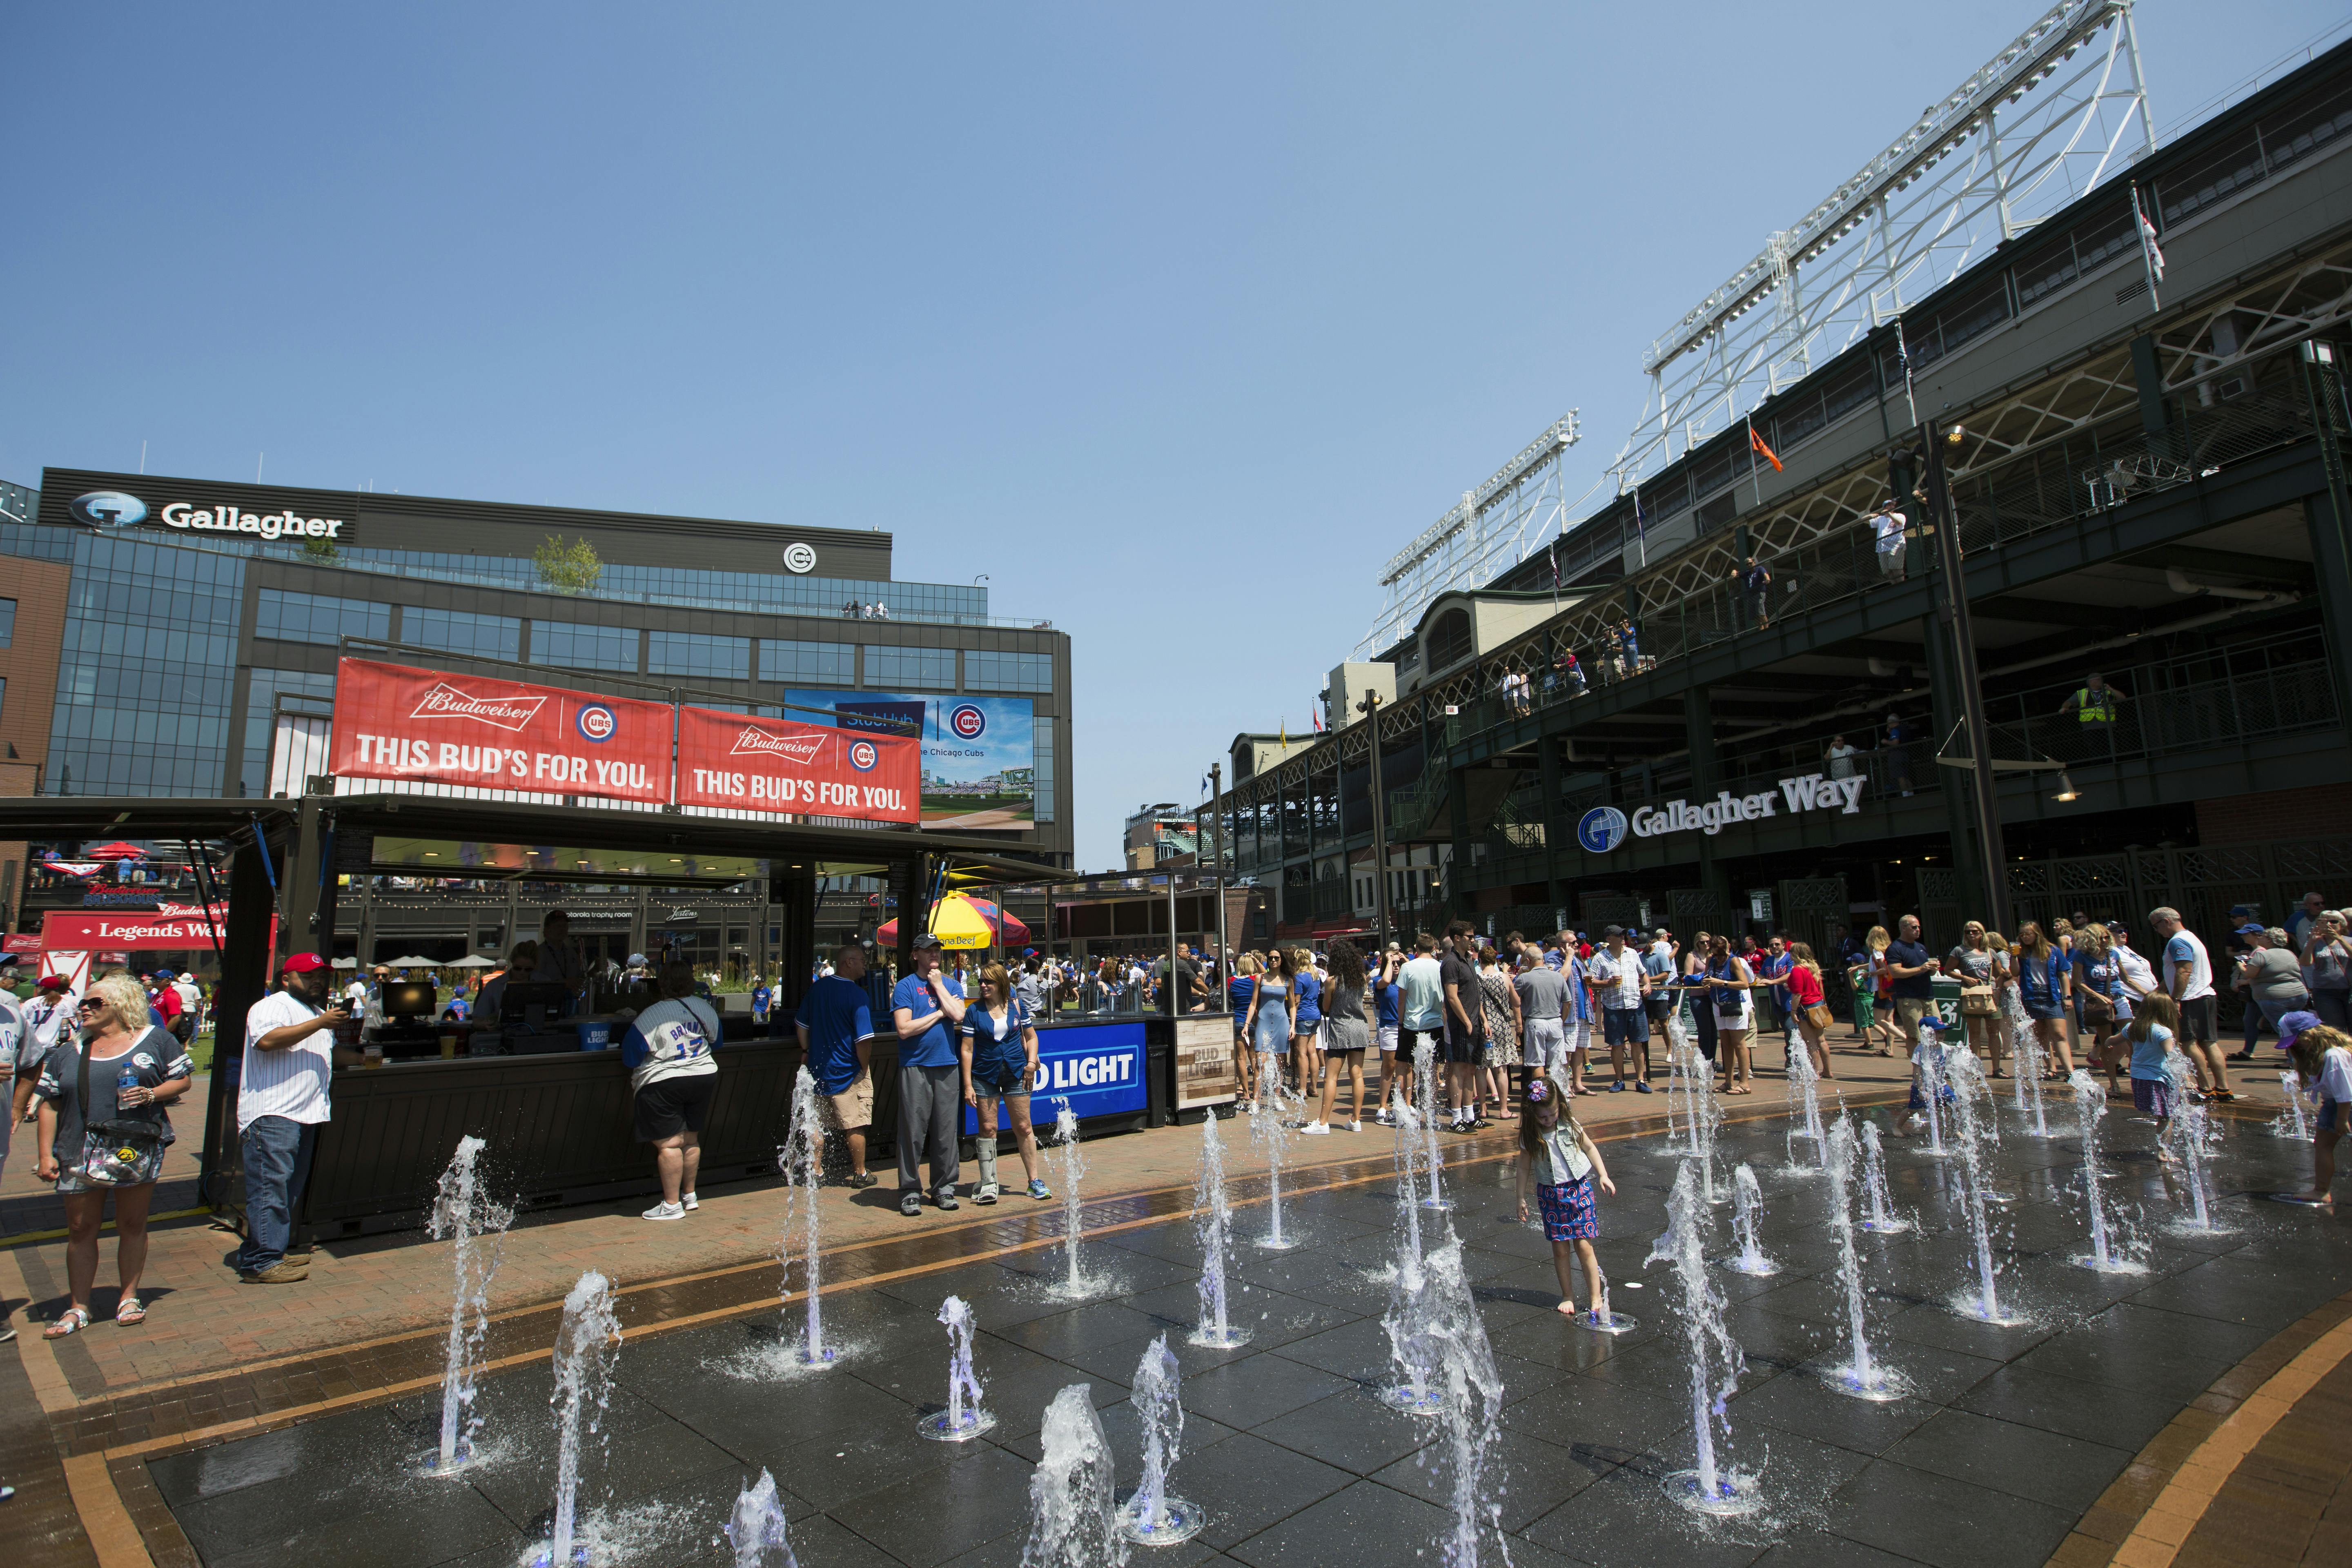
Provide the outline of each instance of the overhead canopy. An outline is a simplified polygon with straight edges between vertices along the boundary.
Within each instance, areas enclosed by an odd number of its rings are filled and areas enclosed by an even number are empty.
[[[440,967],[461,969],[484,969],[499,967],[499,961],[478,955],[470,955]]]
[[[408,795],[349,795],[316,803],[334,816],[338,837],[348,847],[369,835],[367,872],[392,875],[720,887],[757,875],[755,862],[771,861],[775,875],[871,875],[923,855],[949,889],[1066,881],[1073,875],[1024,858],[1002,841],[898,829],[858,829],[681,812]],[[79,840],[107,834],[167,842],[238,837],[259,826],[277,840],[289,831],[303,803],[286,799],[241,800],[147,797],[37,796],[0,799],[0,840]],[[464,861],[456,850],[464,846],[528,849],[510,863]],[[564,846],[576,847],[587,866],[561,864]],[[423,851],[437,843],[450,849],[427,860]]]
[[[438,961],[430,958],[415,955],[410,955],[381,962],[376,967],[397,968],[440,967]]]
[[[114,842],[86,849],[82,852],[86,858],[105,859],[144,858],[146,852],[135,846],[118,840]]]

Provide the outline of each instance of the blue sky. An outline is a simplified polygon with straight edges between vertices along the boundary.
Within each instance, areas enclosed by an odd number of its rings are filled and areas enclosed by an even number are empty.
[[[2030,21],[2040,6],[1685,5],[700,6],[528,5],[16,7],[6,22],[11,87],[0,100],[12,221],[0,257],[10,374],[0,379],[0,477],[29,483],[52,464],[162,472],[272,481],[890,530],[902,578],[989,584],[998,613],[1049,617],[1073,634],[1079,862],[1115,864],[1119,816],[1142,802],[1196,799],[1200,776],[1237,729],[1307,724],[1312,695],[1370,623],[1380,563],[1570,405],[1584,414],[1575,489],[1595,479],[1637,413],[1648,340]],[[2137,23],[2159,127],[2341,19],[2340,4],[2142,0]]]

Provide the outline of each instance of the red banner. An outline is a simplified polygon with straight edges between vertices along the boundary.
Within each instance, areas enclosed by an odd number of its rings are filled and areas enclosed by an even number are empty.
[[[678,803],[730,810],[803,814],[915,824],[920,816],[920,742],[916,739],[877,735],[820,725],[684,707],[678,718]]]
[[[200,950],[226,943],[226,909],[219,921],[142,912],[49,911],[44,917],[40,944],[49,953],[98,950],[155,951]],[[273,916],[270,951],[275,952],[276,920]]]
[[[488,677],[458,675],[348,658],[339,661],[332,727],[331,770],[338,777],[420,781],[474,788],[667,804],[670,798],[671,709],[667,704],[611,698]]]

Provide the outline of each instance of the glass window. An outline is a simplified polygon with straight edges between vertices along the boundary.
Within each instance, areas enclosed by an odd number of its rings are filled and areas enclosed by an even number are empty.
[[[13,598],[0,599],[0,647],[12,647],[14,623],[18,601]]]
[[[1054,745],[1055,718],[1038,715],[1033,720],[1034,820],[1040,824],[1055,821],[1055,763]]]
[[[853,684],[856,678],[856,645],[780,639],[761,639],[760,654],[760,679],[786,683]]]
[[[255,635],[259,637],[333,646],[344,635],[386,640],[391,637],[391,605],[355,599],[264,588],[259,591]]]
[[[655,631],[650,634],[648,667],[649,674],[743,680],[751,679],[751,638],[697,634]]]
[[[922,689],[954,691],[957,677],[955,650],[866,644],[865,650],[864,685],[876,689]]]
[[[639,632],[633,628],[535,620],[531,624],[531,663],[575,668],[635,673],[638,668]]]
[[[403,616],[403,640],[405,645],[436,649],[451,653],[511,659],[519,658],[520,626],[520,618],[409,606]]]
[[[284,692],[331,701],[337,686],[334,675],[257,668],[252,671],[246,710],[243,753],[238,795],[257,798],[267,787],[277,696]],[[308,703],[299,710],[316,711]]]
[[[964,650],[964,687],[966,690],[1050,693],[1053,689],[1053,657],[1048,654],[977,650]]]

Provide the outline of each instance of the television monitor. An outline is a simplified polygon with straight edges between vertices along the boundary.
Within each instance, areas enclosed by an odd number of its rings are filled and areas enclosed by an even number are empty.
[[[389,982],[383,984],[380,994],[381,1010],[387,1018],[429,1016],[435,1013],[437,1004],[437,987],[430,982]]]

